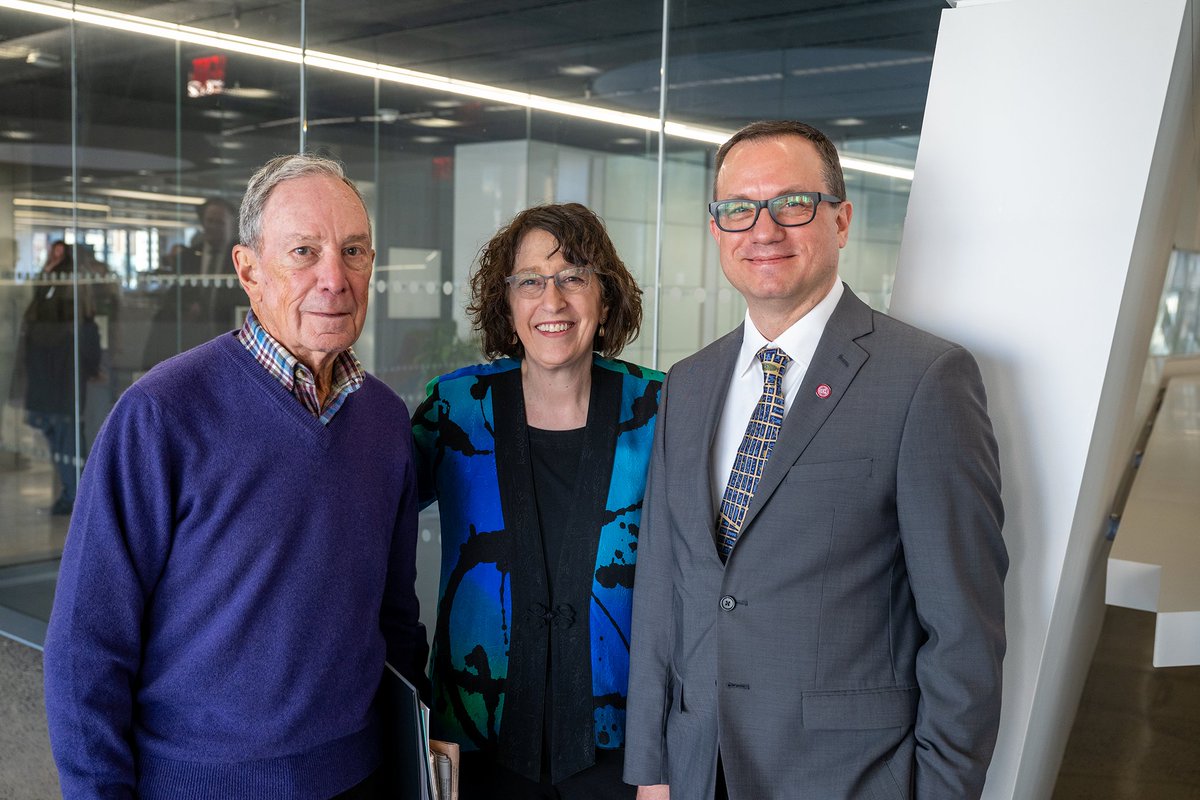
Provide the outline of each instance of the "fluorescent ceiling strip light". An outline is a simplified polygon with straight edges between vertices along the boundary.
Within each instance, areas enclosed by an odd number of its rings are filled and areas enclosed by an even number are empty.
[[[91,189],[91,193],[115,197],[176,204],[201,205],[205,204],[205,198],[196,196],[177,195],[143,191],[116,189]]]
[[[0,7],[164,39],[218,48],[284,62],[306,65],[387,82],[482,99],[577,118],[655,132],[660,129],[659,118],[562,100],[311,50],[228,34],[91,7],[54,2],[32,2],[28,0],[0,0]],[[667,135],[714,145],[721,145],[733,132],[665,121],[661,127]],[[843,168],[912,181],[913,170],[860,158],[842,158]]]
[[[913,169],[871,160],[848,156],[839,156],[843,168],[861,172],[896,178],[912,182],[914,175]]]
[[[31,210],[14,210],[13,215],[14,219],[29,224],[46,224],[85,230],[103,229],[128,226],[137,227],[151,227],[181,229],[195,227],[194,223],[179,221],[133,217],[77,218],[67,215]]]
[[[65,201],[46,200],[33,198],[13,198],[13,205],[21,207],[38,207],[42,208],[77,209],[87,211],[109,212],[111,209],[110,205],[82,202],[76,203]]]

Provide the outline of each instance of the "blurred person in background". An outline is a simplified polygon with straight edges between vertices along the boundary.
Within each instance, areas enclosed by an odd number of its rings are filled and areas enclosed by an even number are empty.
[[[87,382],[100,374],[101,348],[91,287],[84,276],[76,273],[71,248],[61,239],[51,244],[41,272],[34,282],[34,295],[23,316],[17,376],[13,391],[23,394],[28,424],[46,437],[59,491],[48,511],[52,515],[71,515],[76,498],[78,469],[82,468],[84,447],[83,410],[86,403]],[[78,328],[78,358],[76,351],[76,332]]]

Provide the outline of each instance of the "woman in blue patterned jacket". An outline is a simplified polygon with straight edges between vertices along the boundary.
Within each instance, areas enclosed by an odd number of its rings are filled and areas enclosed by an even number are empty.
[[[414,414],[422,503],[440,503],[442,563],[431,672],[434,688],[433,735],[463,745],[462,798],[632,798],[635,790],[621,782],[632,587],[642,503],[663,374],[614,359],[637,335],[641,320],[641,290],[618,256],[599,217],[580,204],[538,206],[521,212],[481,250],[468,311],[490,363],[466,367],[430,381],[427,398]]]

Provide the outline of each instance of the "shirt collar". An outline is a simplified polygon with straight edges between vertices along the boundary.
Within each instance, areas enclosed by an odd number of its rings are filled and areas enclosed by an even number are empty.
[[[745,377],[757,364],[757,354],[765,345],[772,345],[780,348],[794,360],[804,360],[806,369],[825,328],[844,292],[844,284],[838,279],[824,298],[807,313],[789,327],[773,341],[768,341],[758,330],[747,311],[743,327],[743,340],[735,365],[735,377]]]
[[[260,324],[254,313],[249,311],[242,328],[237,335],[239,340],[272,375],[290,392],[294,392],[297,369],[308,369]],[[335,356],[331,393],[331,397],[346,390],[353,392],[364,383],[365,374],[351,347]]]

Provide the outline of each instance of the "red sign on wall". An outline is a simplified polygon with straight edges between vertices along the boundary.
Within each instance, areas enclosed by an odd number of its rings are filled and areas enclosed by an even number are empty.
[[[187,86],[188,97],[199,97],[220,94],[224,91],[226,74],[227,57],[222,55],[193,58]]]

